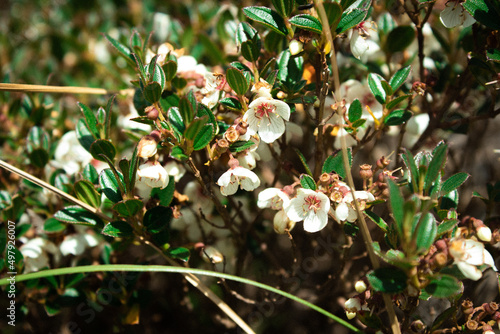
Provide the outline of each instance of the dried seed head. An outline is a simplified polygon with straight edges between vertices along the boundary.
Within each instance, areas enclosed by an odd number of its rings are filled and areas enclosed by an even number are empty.
[[[360,172],[359,172],[362,179],[367,180],[368,180],[372,179],[373,175],[372,166],[367,164],[364,164],[360,166]]]

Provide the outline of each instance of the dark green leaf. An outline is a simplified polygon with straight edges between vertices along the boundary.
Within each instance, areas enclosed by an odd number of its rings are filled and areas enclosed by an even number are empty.
[[[355,121],[352,124],[352,128],[357,128],[363,126],[366,122],[368,120],[364,119],[359,119]]]
[[[108,41],[123,57],[130,64],[134,65],[135,63],[131,54],[131,50],[127,47],[116,40],[107,34],[103,34],[103,35]]]
[[[328,157],[325,161],[322,168],[322,172],[325,173],[329,173],[333,172],[337,173],[343,180],[346,176],[346,174],[343,162],[342,153],[343,152],[339,151],[338,152]],[[349,147],[347,152],[348,154],[349,165],[352,166],[352,149]]]
[[[445,181],[442,183],[440,191],[442,195],[447,194],[461,186],[469,177],[470,176],[469,174],[464,172],[460,172],[450,177]]]
[[[404,123],[410,119],[412,115],[413,114],[409,111],[401,109],[397,110],[395,110],[390,113],[384,120],[384,124],[391,126],[400,125]]]
[[[247,92],[249,87],[249,83],[241,71],[235,68],[231,67],[226,71],[226,78],[229,85],[238,95],[243,95]]]
[[[281,16],[285,18],[289,16],[291,13],[293,9],[294,5],[294,0],[272,0],[273,5],[277,11]]]
[[[276,12],[269,8],[257,6],[243,8],[244,14],[250,19],[263,24],[274,31],[278,33],[286,36],[288,33],[285,22],[281,16]]]
[[[94,137],[88,128],[84,120],[83,119],[79,119],[76,126],[75,130],[77,135],[77,138],[79,142],[86,150],[90,152],[90,148],[95,139]]]
[[[363,21],[367,14],[367,10],[359,9],[354,9],[348,12],[343,12],[339,24],[337,25],[336,32],[338,34],[344,33],[346,31],[354,27]]]
[[[80,225],[87,225],[99,227],[103,227],[103,222],[99,217],[92,213],[78,206],[70,206],[58,211],[54,214],[54,218],[62,222]]]
[[[103,229],[101,233],[111,237],[130,237],[134,235],[134,232],[132,227],[125,221],[115,221],[108,223]]]
[[[30,161],[30,163],[36,167],[41,168],[42,168],[48,163],[49,159],[49,154],[46,150],[41,148],[37,148],[28,154]]]
[[[357,99],[355,99],[350,105],[348,112],[348,118],[350,122],[354,122],[360,119],[362,115],[362,107],[361,102]]]
[[[117,203],[113,206],[113,210],[114,210],[120,215],[124,217],[131,217],[138,213],[142,209],[144,204],[141,200],[135,199],[127,199],[129,200],[124,200]]]
[[[195,114],[197,110],[197,104],[195,99],[194,98],[194,94],[192,90],[187,94],[189,95],[186,96],[181,98],[179,102],[179,110],[185,125],[189,124],[193,121]]]
[[[432,244],[433,244],[437,234],[437,226],[436,221],[433,215],[429,213],[423,214],[425,215],[418,214],[414,217],[413,224],[413,231],[415,242],[416,240],[417,251],[424,254],[428,251]]]
[[[429,191],[432,184],[436,181],[439,176],[439,174],[444,167],[446,161],[447,151],[447,145],[442,142],[435,148],[431,162],[429,164],[428,170],[425,177],[424,184],[424,190]]]
[[[406,100],[412,96],[411,94],[405,94],[392,99],[390,102],[388,102],[386,106],[388,110],[392,110],[395,107],[400,103]]]
[[[219,103],[231,110],[237,111],[241,111],[243,108],[239,100],[233,97],[228,97],[220,100]]]
[[[388,228],[388,225],[383,219],[373,212],[369,210],[365,210],[364,213],[378,226],[382,229],[384,233],[387,232]]]
[[[207,122],[209,117],[205,116],[203,117],[194,119],[188,126],[184,134],[186,140],[188,140],[193,141],[194,139],[202,129]]]
[[[50,218],[45,221],[43,229],[45,233],[56,233],[64,231],[66,229],[66,225],[62,223],[58,220],[54,218]]]
[[[458,220],[456,219],[448,219],[450,220],[445,220],[437,226],[437,237],[439,237],[449,232],[458,224]]]
[[[381,82],[386,80],[379,75],[374,73],[370,73],[368,76],[368,84],[370,89],[372,93],[375,97],[378,102],[382,104],[385,104],[387,96],[383,86]]]
[[[175,259],[178,259],[183,261],[186,262],[189,260],[190,254],[189,250],[188,249],[183,247],[178,247],[180,248],[169,249],[167,253],[168,253],[169,256]]]
[[[500,30],[500,23],[499,19],[500,15],[500,8],[497,0],[466,0],[462,5],[475,19],[489,28],[496,30]]]
[[[99,131],[97,127],[97,123],[98,123],[94,113],[89,107],[82,103],[78,102],[77,104],[81,110],[84,116],[85,122],[86,125],[90,132],[93,136],[95,139],[100,138]]]
[[[416,164],[415,160],[412,154],[409,150],[405,150],[405,151],[406,152],[401,155],[403,160],[405,163],[407,169],[409,170],[410,174],[410,180],[409,180],[413,188],[413,192],[418,192],[419,188],[419,171]]]
[[[120,189],[118,180],[116,179],[115,175],[111,169],[107,168],[102,171],[99,176],[99,182],[102,190],[105,195],[109,199],[113,202],[116,203],[122,200],[122,197]],[[121,179],[123,177],[119,174]]]
[[[175,188],[174,176],[169,176],[169,181],[168,186],[162,189],[160,188],[153,188],[152,192],[151,193],[151,197],[158,198],[160,201],[160,205],[166,207],[170,205],[173,199]]]
[[[157,82],[151,82],[144,86],[143,93],[144,97],[149,103],[153,104],[159,101],[161,97],[163,91],[161,85]]]
[[[391,86],[393,91],[395,92],[408,78],[411,73],[411,65],[409,65],[405,67],[400,69],[393,75],[389,81],[390,86]]]
[[[436,298],[448,298],[461,292],[461,285],[456,278],[449,275],[438,275],[429,281],[429,284],[423,289],[429,294]]]
[[[94,141],[90,147],[90,152],[95,159],[98,160],[103,161],[107,161],[100,155],[105,155],[108,159],[113,160],[116,154],[116,149],[112,143],[108,140],[104,139],[98,139]]]
[[[406,288],[407,284],[407,277],[404,271],[400,269],[393,267],[389,267],[385,268],[380,268],[375,270],[371,272],[366,276],[370,284],[375,291],[387,293],[397,293],[401,292]]]
[[[486,56],[488,60],[496,62],[500,62],[500,49],[488,49],[486,53]]]
[[[313,176],[313,175],[310,169],[304,156],[300,151],[299,149],[295,148],[294,149],[302,163],[307,174],[311,176]]]
[[[342,8],[340,4],[336,2],[324,2],[323,5],[325,9],[326,15],[328,19],[328,23],[330,27],[331,26],[339,21],[341,17],[342,13]],[[332,29],[334,28],[333,26]]]
[[[457,189],[456,189],[443,196],[440,199],[439,209],[446,210],[455,209],[458,207],[459,195]]]
[[[159,232],[165,228],[168,227],[173,216],[172,209],[168,207],[161,206],[157,206],[148,210],[144,216],[143,223],[147,231],[154,234]]]
[[[312,177],[306,174],[302,174],[300,177],[300,182],[303,188],[307,189],[316,190],[316,183]]]
[[[79,180],[81,181],[76,182],[74,186],[74,190],[77,198],[83,202],[95,208],[99,208],[101,203],[101,196],[94,187],[94,184],[89,181],[83,180]]]
[[[190,156],[186,155],[182,148],[178,146],[172,148],[170,155],[174,158],[178,160],[183,161],[187,160],[189,157]]]
[[[170,60],[166,62],[165,62],[162,67],[165,75],[165,79],[168,81],[170,81],[176,76],[177,70],[177,62],[173,61],[174,60]]]
[[[442,327],[442,326],[445,322],[449,321],[449,319],[454,317],[457,313],[457,308],[456,306],[452,306],[444,311],[438,316],[437,316],[432,325],[429,331],[431,333],[438,329]]]
[[[291,24],[296,26],[302,29],[314,32],[320,34],[322,33],[322,26],[320,21],[315,17],[311,15],[307,14],[300,14],[291,18],[289,21]]]
[[[214,138],[215,134],[214,128],[213,124],[205,124],[202,128],[197,134],[194,140],[193,149],[193,150],[197,151],[202,149],[209,145],[212,139]]]
[[[415,37],[415,32],[412,26],[398,26],[389,33],[387,37],[386,42],[382,49],[391,54],[398,52],[403,51],[411,44]]]
[[[49,142],[49,134],[41,127],[37,126],[33,126],[30,130],[27,137],[26,144],[27,149],[28,153],[32,153],[36,149],[41,149],[45,151],[49,151],[50,147]]]
[[[403,230],[404,208],[404,198],[401,193],[398,186],[389,178],[386,179],[388,185],[389,193],[389,200],[391,211],[393,215],[398,231],[402,234]]]
[[[257,34],[257,30],[251,26],[251,25],[246,22],[242,22],[238,24],[238,26],[236,34],[236,42],[237,46],[240,46],[243,42],[251,40]]]
[[[237,141],[233,143],[229,146],[229,150],[234,153],[238,153],[243,151],[255,145],[255,143],[254,142],[250,140],[251,141]]]

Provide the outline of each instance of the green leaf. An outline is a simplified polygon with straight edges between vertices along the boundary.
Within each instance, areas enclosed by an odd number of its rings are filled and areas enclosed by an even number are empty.
[[[339,151],[334,154],[328,157],[325,161],[322,168],[322,173],[329,173],[334,172],[338,174],[342,179],[345,179],[346,175],[346,171],[345,171],[343,162],[342,153],[343,152]],[[348,155],[349,165],[352,166],[352,148],[348,148],[348,152],[347,150]]]
[[[103,161],[107,161],[106,159],[101,156],[102,155],[106,156],[109,160],[113,160],[116,154],[116,149],[112,143],[108,140],[104,139],[98,139],[94,141],[90,147],[90,152],[95,159],[98,160]]]
[[[197,110],[197,104],[195,99],[194,98],[194,94],[192,90],[190,90],[188,94],[180,99],[179,104],[179,110],[185,125],[189,124],[193,121],[195,114]]]
[[[107,168],[102,171],[99,176],[99,182],[102,190],[106,197],[113,202],[116,203],[122,200],[121,192],[119,189],[119,183],[115,176],[115,175],[111,169]],[[122,178],[121,174],[118,175]]]
[[[448,219],[450,220],[445,220],[437,226],[437,237],[439,237],[449,232],[453,229],[458,225],[458,220],[456,219]]]
[[[238,95],[243,95],[247,92],[249,87],[249,83],[241,71],[233,67],[230,67],[226,72],[226,78],[229,85]]]
[[[412,26],[398,26],[389,33],[387,37],[386,42],[383,48],[387,53],[392,54],[397,52],[404,51],[413,41],[415,37],[415,32]]]
[[[49,154],[46,150],[41,148],[37,148],[28,154],[30,161],[30,163],[36,167],[41,168],[42,168],[48,163],[49,159]]]
[[[239,46],[244,42],[251,40],[257,34],[257,30],[251,26],[251,25],[246,22],[242,22],[238,24],[238,25],[236,33],[236,42],[237,46]]]
[[[361,102],[357,99],[355,99],[350,105],[348,112],[348,118],[350,122],[354,122],[360,119],[362,115],[362,107]]]
[[[190,254],[189,250],[187,248],[181,247],[177,247],[179,248],[169,249],[167,252],[167,254],[171,257],[175,259],[178,259],[183,261],[186,262],[189,260]]]
[[[97,123],[98,123],[94,113],[89,107],[82,103],[78,102],[77,103],[77,104],[81,110],[84,116],[85,122],[86,125],[92,135],[95,139],[100,138],[99,131],[97,127]]]
[[[317,186],[316,187],[316,183],[314,180],[311,176],[306,174],[302,174],[300,177],[300,182],[303,188],[307,189],[316,190]]]
[[[144,205],[142,201],[137,199],[127,199],[129,200],[124,200],[117,203],[113,206],[113,210],[117,212],[120,215],[124,217],[131,217],[138,213],[142,209]]]
[[[93,183],[89,181],[83,180],[79,180],[81,181],[76,182],[74,186],[74,190],[77,198],[83,202],[95,208],[99,208],[101,203],[101,196],[96,190]]]
[[[62,222],[80,225],[86,225],[99,227],[103,227],[103,222],[99,217],[92,213],[78,206],[70,206],[58,211],[54,214],[54,218]]]
[[[186,126],[180,112],[178,107],[171,107],[168,112],[168,116],[170,123],[170,124],[178,136],[179,140],[183,135],[185,131],[186,127]]]
[[[498,63],[499,61],[500,63],[500,49],[488,49],[486,53],[487,60],[493,61]]]
[[[58,220],[54,218],[49,218],[44,222],[44,226],[43,229],[45,233],[56,233],[64,231],[66,229],[66,225],[62,223]]]
[[[355,121],[351,124],[352,128],[357,128],[363,126],[366,122],[368,120],[364,119],[359,119]]]
[[[366,276],[370,284],[375,291],[387,293],[397,293],[401,292],[406,288],[407,284],[407,277],[404,271],[398,268],[394,267],[388,267],[386,268],[379,268],[367,274]]]
[[[402,235],[403,231],[404,207],[404,198],[401,193],[399,188],[394,181],[387,177],[387,181],[389,192],[389,201],[391,210],[399,233]]]
[[[289,21],[291,24],[296,26],[302,29],[314,32],[320,34],[322,33],[322,25],[320,21],[315,17],[311,15],[307,14],[300,14],[291,18]]]
[[[390,113],[384,120],[384,124],[391,126],[400,125],[404,123],[410,119],[412,115],[413,114],[409,111],[401,109],[397,110],[395,110]]]
[[[188,140],[193,141],[194,139],[202,129],[207,122],[209,117],[205,116],[203,117],[194,119],[188,126],[184,134],[186,140]]]
[[[186,155],[184,151],[181,147],[177,146],[175,147],[173,147],[170,153],[170,155],[174,158],[178,160],[183,161],[187,160],[189,157],[190,156]]]
[[[343,12],[339,24],[337,25],[336,32],[338,34],[344,33],[346,31],[354,27],[363,21],[367,14],[367,10],[359,9],[354,9],[348,12]]]
[[[109,35],[107,34],[103,34],[103,35],[108,41],[123,57],[129,64],[134,65],[135,65],[135,63],[131,53],[131,50],[127,47],[116,40]]]
[[[298,148],[294,148],[295,151],[302,163],[307,174],[311,176],[313,175],[307,163],[307,161],[304,156],[300,151]]]
[[[228,97],[220,100],[219,103],[226,107],[227,108],[234,111],[241,111],[243,108],[239,100],[233,97]]]
[[[400,69],[393,75],[389,81],[389,84],[394,92],[401,87],[401,86],[408,78],[411,73],[411,65],[409,65],[405,67]]]
[[[257,6],[243,8],[244,14],[250,19],[260,23],[266,26],[276,32],[282,35],[286,36],[288,33],[285,22],[281,16],[276,12],[269,8]]]
[[[33,126],[30,130],[27,137],[26,141],[26,145],[28,153],[32,153],[36,149],[41,149],[45,151],[49,151],[50,147],[49,140],[50,138],[48,133],[41,127],[37,126]]]
[[[387,96],[384,88],[381,82],[386,80],[379,75],[374,73],[370,73],[368,76],[368,83],[370,90],[375,97],[378,102],[385,105]]]
[[[439,315],[436,318],[432,324],[431,329],[430,327],[429,333],[433,333],[436,330],[442,327],[442,325],[457,314],[457,308],[456,306],[452,306],[444,311]]]
[[[371,220],[378,226],[382,229],[384,233],[386,233],[388,229],[388,224],[380,217],[372,211],[368,210],[365,210],[364,212],[369,219]]]
[[[254,142],[250,140],[248,141],[237,141],[233,143],[229,146],[229,150],[233,153],[238,153],[250,148],[251,147],[255,145],[255,142]]]
[[[462,185],[469,177],[470,176],[469,174],[464,172],[460,172],[460,173],[455,174],[450,177],[445,181],[442,183],[440,191],[443,195],[448,193],[456,189]]]
[[[444,167],[446,161],[447,151],[447,145],[442,142],[435,148],[431,162],[429,164],[428,170],[425,177],[424,184],[424,190],[429,191],[431,186],[437,179],[441,171]]]
[[[170,81],[176,76],[177,72],[177,62],[173,61],[174,60],[169,60],[162,65],[162,68],[164,72],[166,81]]]
[[[423,290],[435,298],[448,298],[453,296],[461,292],[461,285],[459,281],[455,277],[448,275],[441,274],[436,276],[430,280],[428,284]]]
[[[88,128],[84,120],[83,119],[79,119],[76,125],[75,129],[78,141],[86,150],[90,152],[90,148],[95,139],[95,138]]]
[[[332,25],[337,23],[340,19],[342,14],[342,8],[340,4],[336,2],[324,2],[323,4],[328,21],[329,26],[333,26]]]
[[[456,189],[443,196],[438,200],[440,200],[439,207],[440,209],[445,210],[456,209],[458,206],[459,199],[459,195],[457,189]]]
[[[289,16],[291,13],[293,9],[294,5],[294,0],[272,0],[273,5],[277,11],[281,16],[285,18]]]
[[[194,140],[193,149],[194,150],[196,151],[204,149],[207,145],[209,145],[212,139],[214,138],[215,134],[214,125],[212,124],[205,124],[202,129],[198,132]]]
[[[437,234],[437,224],[435,219],[433,215],[429,213],[423,214],[425,215],[418,214],[414,217],[413,224],[413,233],[415,241],[416,241],[417,251],[422,254],[426,253],[434,242]]]
[[[151,82],[144,86],[143,93],[144,97],[149,103],[153,104],[159,101],[161,97],[163,91],[161,86],[160,83],[156,82]]]
[[[395,98],[393,98],[387,103],[386,107],[388,110],[392,110],[395,107],[400,103],[406,100],[412,96],[411,94],[404,94],[406,95],[402,95]]]
[[[170,223],[173,216],[172,208],[161,206],[156,206],[146,212],[144,216],[143,223],[147,231],[154,234],[159,232],[165,228],[169,226]]]
[[[114,221],[109,223],[103,228],[103,229],[101,233],[108,236],[117,238],[130,237],[134,235],[134,232],[132,227],[125,221]]]
[[[410,173],[410,180],[409,180],[413,188],[413,192],[418,192],[419,188],[419,171],[416,164],[415,160],[411,152],[410,151],[405,149],[405,154],[404,152],[401,156],[406,166]]]
[[[500,8],[498,4],[497,0],[468,0],[461,4],[475,19],[489,28],[496,30],[500,30],[500,23],[499,19],[500,15]]]
[[[174,176],[169,176],[169,181],[168,186],[162,189],[160,188],[153,188],[151,195],[152,198],[158,198],[160,201],[160,205],[166,207],[170,205],[173,199],[175,188]]]

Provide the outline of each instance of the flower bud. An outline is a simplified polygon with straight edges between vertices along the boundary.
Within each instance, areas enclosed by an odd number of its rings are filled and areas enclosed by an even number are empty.
[[[157,153],[157,142],[154,136],[149,135],[145,135],[147,136],[142,137],[138,145],[138,152],[137,150],[138,157],[143,158],[149,158],[153,156]]]
[[[359,172],[362,179],[367,180],[368,180],[372,179],[373,175],[372,166],[367,164],[364,164],[360,166],[360,172]]]
[[[303,51],[303,43],[295,39],[291,41],[289,45],[289,48],[291,55],[296,55]]]
[[[149,106],[144,109],[145,113],[148,119],[152,120],[156,120],[157,119],[159,115],[159,111],[153,106]]]
[[[360,280],[355,283],[355,289],[358,293],[362,293],[366,291],[367,287],[366,283],[362,280]]]
[[[490,228],[484,225],[476,229],[477,235],[477,236],[481,241],[486,242],[490,242],[492,239],[492,233]]]
[[[349,298],[345,303],[344,307],[346,311],[352,312],[356,312],[361,310],[361,302],[359,298],[353,297],[354,298]]]
[[[212,246],[206,246],[202,251],[202,259],[208,263],[216,264],[224,261],[224,257],[221,252],[214,247]]]
[[[356,317],[356,312],[352,312],[346,311],[346,315],[347,319],[351,320]]]
[[[420,320],[416,320],[412,322],[410,326],[413,332],[419,333],[423,333],[425,329],[425,327],[424,323]]]
[[[294,227],[296,223],[295,222],[290,220],[286,214],[284,210],[279,210],[275,215],[273,221],[273,227],[276,233],[280,234],[284,234],[292,230]]]
[[[376,164],[379,169],[383,169],[389,165],[390,161],[391,160],[389,160],[383,156],[378,160],[377,160]]]

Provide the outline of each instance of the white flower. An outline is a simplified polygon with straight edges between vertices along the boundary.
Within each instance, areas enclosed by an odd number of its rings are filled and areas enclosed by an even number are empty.
[[[212,246],[206,246],[201,250],[203,260],[209,263],[215,264],[220,263],[224,261],[224,257],[222,253],[219,250]]]
[[[404,145],[408,147],[413,146],[417,141],[428,126],[430,119],[428,113],[423,113],[411,117],[407,124],[406,131],[404,139]],[[397,130],[397,135],[401,131]]]
[[[328,212],[330,208],[330,200],[325,194],[308,189],[300,188],[297,192],[297,196],[291,200],[285,208],[285,211],[288,217],[293,221],[298,222],[304,220],[304,229],[309,232],[316,232],[321,230],[327,225],[328,219]]]
[[[345,302],[344,307],[346,311],[352,312],[356,312],[361,310],[362,309],[361,302],[359,298],[353,297],[355,298],[350,298]]]
[[[288,204],[290,200],[288,196],[285,192],[278,188],[267,188],[259,193],[258,200],[257,204],[259,208],[270,208],[274,210],[280,210],[284,208]]]
[[[483,243],[470,239],[454,238],[450,240],[449,247],[449,253],[454,258],[454,262],[457,266],[464,276],[475,281],[479,280],[482,276],[482,271],[476,267],[484,264],[488,265],[497,271],[492,256],[484,247]]]
[[[33,272],[39,271],[41,269],[49,266],[48,252],[57,256],[58,252],[57,247],[51,242],[47,240],[40,237],[35,238],[31,239],[21,246],[19,250],[23,256],[24,260],[24,273]]]
[[[290,107],[285,102],[264,97],[259,97],[250,103],[249,108],[243,117],[243,120],[248,123],[248,131],[251,135],[257,133],[258,133],[262,140],[267,143],[271,143],[283,135],[285,131],[285,121],[288,121],[290,116]]]
[[[98,241],[96,237],[92,235],[85,233],[81,233],[77,234],[66,236],[60,245],[60,250],[63,256],[70,254],[77,256],[83,254],[86,248],[98,246]]]
[[[195,209],[195,212],[198,213],[200,208],[205,216],[210,215],[213,210],[214,206],[212,199],[205,194],[201,185],[196,181],[191,181],[186,184],[184,190],[184,194],[189,197],[189,201],[193,203],[193,209]]]
[[[372,55],[379,51],[380,49],[379,45],[373,40],[369,39],[370,35],[370,30],[374,30],[372,27],[372,23],[368,21],[363,21],[351,30],[350,45],[351,51],[354,57],[363,61],[363,62],[367,60],[367,57]]]
[[[57,168],[63,168],[67,174],[72,175],[79,172],[82,166],[89,164],[93,159],[92,155],[82,147],[77,138],[76,131],[70,131],[62,136],[56,148],[54,156],[55,160],[50,163]]]
[[[183,177],[186,171],[185,167],[181,164],[177,162],[172,160],[172,161],[167,162],[164,167],[167,172],[169,176],[173,176],[174,177],[174,181],[177,182]]]
[[[255,98],[265,97],[271,99],[272,97],[271,93],[272,87],[269,83],[267,83],[264,79],[260,78],[260,81],[252,86],[251,91],[251,92],[256,93],[256,97]]]
[[[246,168],[251,170],[255,168],[256,166],[257,161],[260,160],[260,156],[257,152],[248,150],[244,154],[240,154],[236,157],[242,167]]]
[[[143,198],[149,198],[152,188],[159,188],[163,189],[168,185],[169,181],[169,177],[167,171],[163,168],[159,162],[146,161],[147,162],[139,166],[137,170],[136,188],[138,189],[139,196]]]
[[[336,217],[341,221],[354,222],[357,218],[357,214],[353,203],[353,199],[352,192],[350,192],[345,195],[341,201],[337,206],[335,212]],[[370,202],[375,200],[374,196],[370,192],[364,191],[355,191],[354,194],[356,199],[359,203],[366,202]]]
[[[461,3],[457,0],[451,0],[446,3],[445,8],[440,14],[440,19],[443,25],[447,28],[452,28],[461,25],[464,27],[467,27],[475,23],[476,21],[464,8]]]
[[[201,89],[201,92],[204,96],[201,102],[211,109],[216,105],[219,99],[220,92],[223,88],[225,81],[223,75],[215,73],[211,73],[207,72],[205,75],[205,87]]]
[[[253,172],[245,168],[239,166],[234,168],[231,168],[219,177],[217,184],[221,187],[220,190],[222,195],[226,196],[234,194],[237,190],[239,185],[241,185],[241,189],[248,191],[252,191],[260,185],[260,180],[257,175]]]

